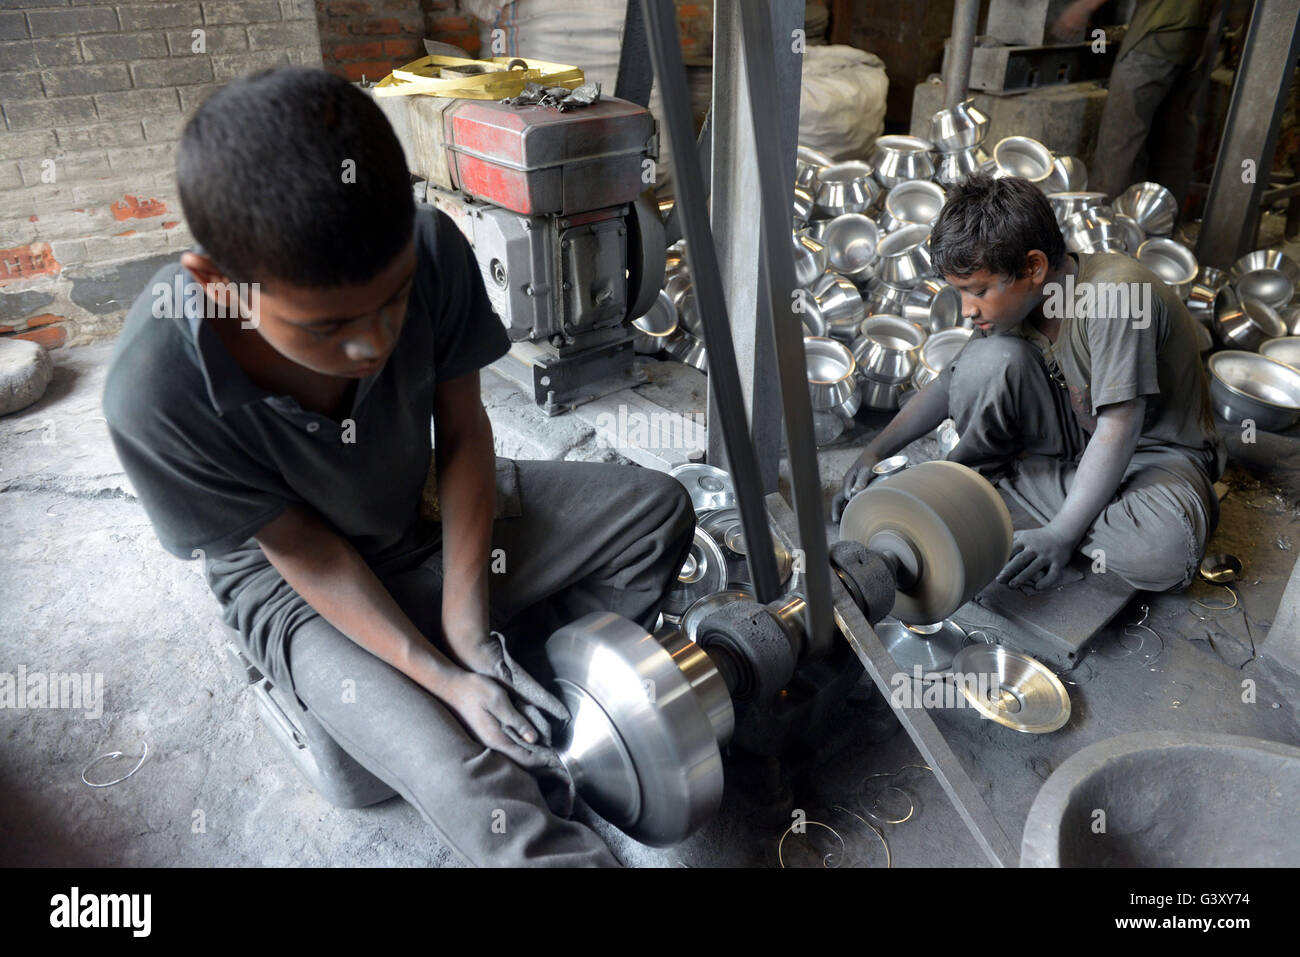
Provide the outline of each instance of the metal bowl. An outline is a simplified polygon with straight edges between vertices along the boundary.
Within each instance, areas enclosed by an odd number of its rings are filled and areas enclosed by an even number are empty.
[[[832,271],[827,271],[814,284],[810,290],[818,312],[825,325],[827,335],[849,342],[855,334],[857,326],[865,316],[865,306],[860,293],[852,281]]]
[[[1199,271],[1199,266],[1193,253],[1180,243],[1168,238],[1157,237],[1144,241],[1136,250],[1136,258],[1176,292],[1180,299],[1187,296]]]
[[[1178,209],[1177,202],[1170,191],[1159,183],[1144,182],[1131,185],[1115,199],[1114,206],[1116,211],[1132,217],[1147,235],[1167,236],[1172,232]]]
[[[885,199],[881,225],[887,233],[908,225],[920,225],[931,226],[937,219],[944,205],[946,197],[942,187],[927,180],[916,180],[902,183],[890,190]]]
[[[903,226],[881,239],[877,247],[878,262],[876,268],[877,275],[885,282],[896,287],[911,288],[931,273],[931,260],[929,247],[930,227],[923,225]]]
[[[1196,279],[1189,289],[1185,301],[1189,313],[1208,329],[1214,319],[1214,304],[1217,293],[1227,282],[1226,271],[1203,265],[1200,270]]]
[[[859,380],[859,388],[862,406],[875,411],[895,411],[900,407],[903,396],[910,390],[910,383],[887,383],[863,375]]]
[[[1230,271],[1230,277],[1240,297],[1257,299],[1276,309],[1284,307],[1291,299],[1300,280],[1300,266],[1281,251],[1270,249],[1261,249],[1247,254],[1235,262]]]
[[[1288,304],[1280,314],[1289,334],[1295,336],[1300,336],[1300,303]]]
[[[1259,353],[1287,365],[1300,371],[1300,336],[1290,335],[1285,337],[1269,340],[1260,346]]]
[[[921,348],[928,337],[927,330],[899,316],[875,315],[862,321],[859,327],[860,334],[853,344],[852,352],[862,374],[880,382],[899,383],[909,381],[917,366]]]
[[[733,481],[729,473],[716,467],[701,463],[685,463],[672,468],[669,474],[685,487],[691,497],[693,508],[697,515],[703,512],[736,505],[736,494]]]
[[[672,357],[702,372],[707,372],[707,354],[704,342],[682,328],[680,326],[676,331],[665,338],[665,348]]]
[[[906,293],[900,314],[906,319],[917,324],[932,333],[957,326],[971,326],[972,322],[962,316],[961,295],[956,288],[939,279],[927,278]]]
[[[637,354],[654,354],[665,348],[666,340],[678,327],[678,314],[667,291],[661,290],[649,311],[631,322],[634,331],[633,344]]]
[[[874,275],[867,283],[864,290],[867,314],[903,314],[911,295],[914,290],[890,285]]]
[[[690,548],[676,579],[665,596],[660,610],[667,619],[681,616],[699,599],[723,589],[727,586],[727,563],[721,548],[711,535],[702,528],[697,527]]]
[[[880,236],[876,223],[862,214],[848,213],[828,221],[821,233],[821,240],[825,245],[830,268],[856,283],[865,282],[869,277],[872,264],[876,258],[876,251]]]
[[[1247,419],[1253,420],[1258,428],[1265,431],[1279,431],[1290,427],[1300,420],[1300,371],[1273,358],[1250,352],[1227,350],[1213,354],[1207,363],[1211,381],[1211,395],[1215,410],[1225,421],[1237,423]]]
[[[1065,231],[1065,241],[1067,249],[1076,253],[1089,254],[1105,252],[1127,253],[1127,246],[1123,230],[1120,226],[1112,222],[1098,221],[1087,227],[1068,227]]]
[[[825,320],[815,299],[809,290],[800,290],[801,295],[796,313],[801,318],[802,335],[809,336],[823,337],[827,335],[827,328]]]
[[[807,287],[813,284],[826,270],[828,258],[827,250],[823,243],[804,232],[794,234],[793,251],[796,284],[800,287]]]
[[[818,171],[814,194],[817,209],[826,215],[833,217],[852,212],[860,212],[868,208],[876,197],[878,189],[872,177],[873,170],[869,164],[859,161],[832,164]]]
[[[665,283],[679,273],[685,274],[689,272],[685,256],[686,241],[681,239],[666,248],[665,255]]]
[[[816,207],[814,194],[810,189],[796,186],[793,191],[792,206],[792,218],[795,225],[809,222]]]
[[[930,137],[935,149],[941,153],[950,153],[972,149],[982,143],[987,135],[990,118],[974,105],[973,99],[967,99],[948,109],[942,109],[933,114],[930,123]]]
[[[876,141],[872,160],[876,181],[888,190],[908,180],[929,179],[934,173],[934,164],[932,154],[933,144],[919,137],[903,135],[880,136]]]
[[[941,154],[934,176],[936,182],[946,187],[963,183],[972,175],[991,163],[991,159],[986,151],[979,145],[966,150]]]
[[[1019,177],[1037,185],[1045,184],[1051,175],[1054,161],[1051,151],[1038,140],[1024,136],[1011,136],[1000,140],[994,148],[993,159],[997,169],[995,176],[999,178],[1010,177]]]
[[[1223,348],[1256,351],[1265,340],[1283,337],[1287,330],[1275,311],[1257,300],[1241,298],[1231,286],[1224,286],[1215,297],[1212,333]]]
[[[913,385],[919,389],[937,377],[947,365],[955,359],[972,335],[972,329],[959,327],[946,329],[932,334],[922,347],[917,368],[913,377]]]
[[[1047,194],[1047,198],[1056,216],[1058,223],[1063,226],[1074,214],[1103,205],[1106,198],[1105,193],[1081,191],[1061,191]]]
[[[1138,248],[1147,240],[1147,236],[1138,223],[1131,217],[1123,213],[1115,212],[1112,217],[1113,222],[1119,227],[1127,250],[1131,255],[1135,255]]]
[[[1086,190],[1088,181],[1088,171],[1082,160],[1077,157],[1065,155],[1056,155],[1054,163],[1054,177],[1059,176],[1063,178],[1065,184],[1064,191],[1070,191],[1074,192]]]
[[[952,660],[952,672],[966,679],[956,683],[969,703],[986,718],[1019,732],[1042,734],[1059,730],[1069,722],[1072,710],[1069,696],[1062,682],[1051,670],[1031,656],[994,644],[977,643],[961,649]]]
[[[856,364],[853,353],[842,343],[828,337],[804,337],[804,346],[806,369],[812,407],[815,411],[829,411],[843,405],[854,393]]]
[[[680,627],[682,632],[691,643],[695,643],[699,626],[712,614],[729,604],[739,601],[754,601],[754,596],[751,591],[744,589],[725,589],[699,599],[690,606],[682,616]]]
[[[833,165],[834,161],[824,153],[806,146],[799,146],[797,151],[795,184],[799,187],[810,188],[815,183],[818,171],[823,168]]]

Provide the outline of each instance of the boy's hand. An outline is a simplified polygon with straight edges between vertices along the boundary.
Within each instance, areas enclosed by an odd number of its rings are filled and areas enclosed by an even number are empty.
[[[512,741],[504,729],[508,728],[529,744],[539,741],[537,731],[512,704],[506,688],[496,681],[486,676],[465,671],[450,678],[437,694],[458,716],[476,739],[486,746],[502,753],[524,767],[535,767],[539,765],[539,757]]]
[[[1063,576],[1073,553],[1075,543],[1069,541],[1049,526],[1014,532],[1010,559],[999,574],[996,580],[1013,588],[1028,586],[1036,590],[1041,590],[1054,584]]]
[[[831,520],[838,523],[843,513],[844,509],[853,496],[866,487],[872,477],[872,469],[882,458],[868,448],[851,464],[843,479],[841,489],[832,501]]]

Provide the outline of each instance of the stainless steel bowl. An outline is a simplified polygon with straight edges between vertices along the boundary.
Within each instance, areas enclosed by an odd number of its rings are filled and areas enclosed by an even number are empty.
[[[895,411],[901,406],[902,397],[910,390],[910,383],[887,383],[863,376],[858,380],[862,406],[875,411]]]
[[[1127,252],[1135,257],[1137,249],[1147,240],[1146,234],[1133,218],[1123,213],[1115,212],[1112,217],[1113,221],[1120,229]]]
[[[876,463],[872,468],[870,482],[876,482],[883,481],[905,470],[908,464],[908,457],[904,454],[899,454],[884,459]]]
[[[729,604],[739,601],[754,601],[754,594],[746,589],[725,589],[699,599],[688,608],[681,618],[681,631],[691,643],[695,643],[699,627],[709,616]]]
[[[737,506],[714,511],[700,516],[699,524],[719,545],[728,564],[727,587],[733,589],[752,590],[752,582],[747,559],[747,547],[744,536],[743,524]],[[793,569],[793,557],[773,528],[772,541],[779,581],[783,587],[790,579]]]
[[[1066,155],[1056,155],[1054,163],[1054,176],[1062,176],[1065,184],[1064,191],[1082,191],[1087,189],[1088,173],[1086,166],[1080,158]]]
[[[922,346],[918,365],[913,377],[913,383],[917,390],[937,378],[942,371],[957,355],[969,340],[972,334],[972,329],[959,327],[946,329],[932,334]]]
[[[883,281],[893,286],[908,288],[913,287],[932,272],[929,245],[930,227],[921,225],[903,227],[885,236],[877,246],[878,261],[875,272]]]
[[[867,314],[890,314],[897,315],[903,313],[914,290],[890,285],[874,275],[865,286],[864,293]]]
[[[1259,300],[1276,309],[1284,307],[1291,299],[1300,280],[1300,268],[1295,261],[1278,250],[1263,249],[1251,252],[1240,258],[1230,269],[1230,279],[1241,297]]]
[[[990,118],[975,106],[973,99],[967,99],[948,109],[942,109],[933,114],[930,123],[930,138],[939,153],[951,153],[970,149],[981,144],[987,135]]]
[[[1136,259],[1160,277],[1180,298],[1184,298],[1190,293],[1192,285],[1199,271],[1199,266],[1193,253],[1180,243],[1168,238],[1157,237],[1144,241],[1136,250]]]
[[[1109,221],[1097,219],[1090,221],[1090,225],[1068,225],[1064,231],[1064,236],[1067,249],[1074,252],[1086,254],[1105,252],[1125,253],[1128,251],[1123,230],[1119,225]],[[1072,217],[1072,221],[1079,217]]]
[[[828,251],[822,242],[803,232],[794,234],[793,252],[796,283],[800,287],[807,287],[813,284],[826,270],[828,259]]]
[[[665,283],[679,273],[688,274],[688,267],[685,257],[686,241],[681,239],[666,248],[665,255]]]
[[[901,310],[902,317],[919,325],[931,333],[957,326],[971,327],[972,323],[963,317],[960,292],[954,287],[940,279],[926,278],[906,293]]]
[[[1300,336],[1300,303],[1291,303],[1279,313],[1288,331],[1289,335]]]
[[[728,507],[736,504],[736,494],[733,481],[729,473],[716,467],[701,463],[686,463],[673,467],[669,473],[686,489],[691,498],[694,510],[697,514],[715,509]]]
[[[1047,198],[1056,216],[1058,223],[1063,226],[1074,214],[1103,205],[1106,198],[1105,193],[1082,191],[1065,191],[1046,194]]]
[[[855,390],[856,363],[852,352],[842,343],[828,337],[804,337],[804,346],[806,369],[812,407],[815,411],[829,411],[843,405],[852,395]]]
[[[1172,232],[1178,209],[1177,203],[1170,191],[1159,183],[1144,182],[1131,185],[1115,199],[1114,206],[1116,211],[1132,217],[1147,235],[1167,236]]]
[[[876,197],[878,189],[872,177],[873,170],[869,164],[858,161],[832,164],[820,170],[816,178],[815,200],[817,208],[827,216],[835,217],[846,213],[861,212],[869,207]]]
[[[816,206],[814,194],[810,189],[796,186],[793,191],[792,202],[792,218],[795,225],[809,222]]]
[[[719,545],[708,532],[697,526],[689,551],[676,579],[665,596],[660,611],[667,617],[680,617],[693,604],[701,598],[724,589],[727,584],[727,568],[726,559]]]
[[[829,336],[846,341],[850,341],[855,334],[857,325],[865,316],[865,306],[861,295],[852,281],[832,271],[828,271],[811,286],[810,292]]]
[[[997,169],[995,176],[999,178],[1008,177],[1019,177],[1040,186],[1048,181],[1053,169],[1054,157],[1044,144],[1030,137],[1022,136],[1010,136],[999,141],[993,149],[993,159]]]
[[[1226,271],[1202,265],[1197,277],[1188,291],[1185,302],[1190,314],[1208,329],[1214,318],[1214,304],[1217,293],[1227,282]]]
[[[927,180],[916,180],[902,183],[890,190],[885,198],[881,226],[888,233],[904,226],[913,225],[931,226],[937,219],[944,205],[946,197],[942,187]]]
[[[1238,350],[1255,351],[1268,339],[1279,338],[1285,335],[1287,330],[1275,311],[1257,300],[1241,298],[1231,286],[1224,286],[1215,297],[1212,331],[1219,344],[1225,348]]]
[[[1273,358],[1250,352],[1227,350],[1213,354],[1207,363],[1211,381],[1211,395],[1216,413],[1227,422],[1238,423],[1249,418],[1254,421],[1257,428],[1266,431],[1279,431],[1290,427],[1300,420],[1300,371]]]
[[[921,349],[929,334],[922,327],[899,316],[875,315],[862,321],[859,327],[859,336],[853,344],[852,352],[862,374],[880,382],[901,383],[909,380],[917,367]]]
[[[702,372],[707,372],[707,353],[703,341],[680,327],[674,332],[665,338],[665,348],[671,356],[687,365],[692,367]]]
[[[880,236],[876,223],[862,214],[848,213],[828,221],[820,235],[826,249],[829,267],[857,284],[863,283],[871,276],[871,267],[876,258],[876,250]]]
[[[946,187],[963,183],[972,175],[984,168],[993,161],[981,146],[976,146],[969,149],[940,155],[934,178],[936,182]]]
[[[876,141],[872,160],[876,181],[888,190],[908,180],[929,179],[934,173],[933,144],[919,137],[903,135],[880,136]]]
[[[822,152],[805,146],[798,146],[796,162],[796,176],[795,183],[797,187],[810,188],[815,183],[818,171],[823,168],[833,165],[834,161],[829,156]]]
[[[1300,336],[1289,335],[1280,338],[1269,340],[1262,344],[1259,349],[1260,354],[1300,370]]]
[[[666,339],[678,328],[678,318],[676,309],[667,291],[661,290],[649,311],[632,322],[634,333],[633,341],[634,351],[640,354],[655,354],[666,347]]]

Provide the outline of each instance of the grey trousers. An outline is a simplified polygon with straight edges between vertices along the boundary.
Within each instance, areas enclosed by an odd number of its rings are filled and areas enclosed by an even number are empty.
[[[978,470],[1019,502],[1038,521],[1045,524],[1062,508],[1088,437],[1072,411],[1064,388],[1052,381],[1040,351],[1028,341],[1010,335],[971,340],[949,368],[949,411],[961,439],[946,458]],[[1100,554],[1105,568],[1141,590],[1162,591],[1191,583],[1218,518],[1218,503],[1208,471],[1190,455],[1170,447],[1137,450],[1112,501],[1104,507],[1078,546],[1078,551],[1095,564]]]
[[[1134,182],[1155,181],[1169,188],[1181,207],[1188,188],[1197,142],[1197,119],[1194,108],[1203,73],[1198,67],[1179,65],[1136,49],[1129,51],[1113,68],[1100,123],[1094,163],[1088,188],[1116,196]]]
[[[551,813],[533,776],[505,756],[478,743],[438,699],[316,616],[293,630],[287,655],[297,696],[344,750],[418,809],[441,842],[470,864],[481,866],[618,866],[604,842],[586,826]],[[686,490],[668,475],[645,469],[592,463],[518,462],[517,513],[494,521],[493,548],[501,549],[506,569],[493,577],[490,588],[493,619],[523,658],[541,644],[555,627],[593,611],[614,611],[652,629],[664,592],[681,567],[693,535],[694,516]],[[423,634],[440,643],[441,550],[417,568],[386,577],[384,583]],[[343,679],[354,681],[347,699],[341,692]]]

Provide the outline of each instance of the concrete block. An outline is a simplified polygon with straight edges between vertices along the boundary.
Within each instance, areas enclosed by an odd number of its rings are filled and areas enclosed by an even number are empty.
[[[219,81],[227,81],[264,69],[288,63],[288,59],[285,51],[269,50],[212,57],[213,77]]]
[[[36,73],[16,73],[6,72],[0,74],[0,101],[35,99],[44,95],[44,90],[41,83],[40,75]]]
[[[94,102],[100,119],[107,120],[122,118],[135,119],[143,115],[177,112],[181,106],[176,90],[163,90],[135,90],[95,95]]]
[[[26,19],[22,12],[0,12],[0,40],[9,40],[25,38],[29,36]]]
[[[281,20],[281,12],[278,0],[211,0],[202,4],[205,23],[238,23],[245,24]]]
[[[159,57],[169,55],[165,37],[157,31],[88,37],[81,39],[83,57],[87,61],[123,61],[148,57]]]
[[[3,108],[10,130],[22,130],[73,125],[92,122],[96,119],[95,104],[90,96],[78,96],[44,100],[6,101]]]
[[[254,50],[293,48],[319,44],[319,35],[315,21],[296,21],[248,26],[249,47]]]
[[[0,234],[7,249],[28,244],[36,241],[40,238],[37,224],[33,223],[27,218],[8,220],[0,224]],[[0,176],[4,172],[0,170]]]
[[[0,162],[0,190],[9,190],[19,188],[23,186],[22,174],[18,162],[11,160]],[[4,231],[5,238],[8,240],[8,232]]]
[[[90,237],[85,240],[88,260],[91,264],[129,261],[155,256],[167,252],[167,241],[165,233],[160,229],[150,229],[146,231],[138,231],[133,235],[120,235],[105,237]]]
[[[32,37],[59,36],[76,36],[94,33],[115,32],[120,28],[116,11],[111,7],[93,7],[63,10],[54,9],[30,11],[27,15]]]
[[[172,56],[229,53],[247,50],[248,40],[245,28],[241,26],[222,27],[218,26],[202,26],[191,29],[173,30],[166,32],[167,46]],[[195,51],[194,46],[196,40],[194,30],[202,30],[203,46],[202,51]]]
[[[170,168],[175,161],[176,143],[159,143],[121,149],[109,149],[107,155],[108,162],[114,172],[131,174],[145,170],[163,167]]]
[[[113,63],[96,65],[83,65],[43,71],[42,75],[46,96],[50,97],[107,92],[129,89],[132,84],[125,63]]]
[[[0,133],[0,156],[17,159],[33,156],[41,156],[57,147],[55,132],[51,130],[33,130],[28,132]]]
[[[169,142],[178,141],[188,120],[184,114],[172,114],[167,116],[157,117],[144,117],[143,122],[143,128],[144,138],[151,142]]]
[[[156,30],[166,27],[175,27],[188,25],[199,26],[203,23],[199,3],[160,3],[135,4],[119,6],[117,10],[123,30]]]
[[[316,12],[314,3],[310,0],[279,0],[282,18],[287,21],[305,19],[316,22]]]
[[[0,43],[0,71],[11,72],[17,72],[30,70],[34,64],[33,43],[27,40],[8,40]]]
[[[1013,45],[1039,45],[1053,42],[1054,38],[1049,33],[1049,28],[1055,23],[1061,12],[1071,0],[990,0],[985,34],[1004,44]]]
[[[56,240],[51,242],[51,249],[53,257],[65,267],[72,265],[84,263],[87,259],[87,252],[84,240]]]
[[[123,120],[112,123],[103,123],[90,126],[55,130],[60,148],[67,150],[85,150],[89,149],[131,145],[143,142],[144,135],[138,120]]]
[[[55,182],[74,183],[111,174],[107,157],[103,150],[82,152],[63,155],[53,160],[52,174]],[[29,186],[41,185],[50,174],[49,158],[34,158],[20,161],[25,184]]]
[[[178,91],[182,114],[188,116],[214,92],[222,87],[223,83],[212,83],[185,87],[181,87]],[[214,75],[219,76],[217,62],[218,58],[214,57],[213,61]]]
[[[75,38],[35,39],[31,45],[36,65],[40,67],[53,67],[71,65],[82,61],[79,41]]]
[[[209,82],[213,80],[213,69],[211,59],[206,56],[189,56],[158,60],[147,60],[131,64],[130,70],[132,79],[137,87],[183,86]]]

